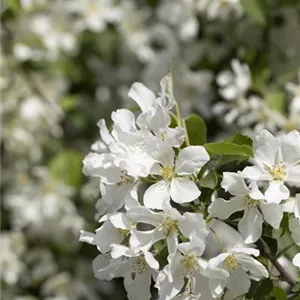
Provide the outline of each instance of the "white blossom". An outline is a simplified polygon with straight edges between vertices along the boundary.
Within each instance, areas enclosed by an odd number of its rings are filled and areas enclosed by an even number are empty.
[[[272,203],[279,203],[283,200],[288,198],[290,193],[286,185],[287,184],[295,186],[299,186],[300,182],[299,178],[300,170],[300,137],[299,132],[293,131],[281,137],[275,138],[270,132],[263,130],[254,141],[254,158],[255,166],[247,167],[241,172],[242,176],[251,180],[261,182],[261,181],[269,183],[268,187],[265,194],[267,202]]]
[[[234,197],[227,201],[221,198],[217,198],[209,207],[209,211],[212,216],[220,219],[225,220],[234,212],[243,210],[244,212],[242,219],[238,222],[238,228],[244,238],[246,243],[252,243],[257,241],[262,235],[262,227],[264,219],[269,224],[276,229],[279,228],[283,215],[282,207],[276,203],[270,203],[266,201],[265,197],[258,188],[255,182],[252,182],[248,187],[246,184],[244,179],[236,173],[224,172],[223,175],[223,179],[221,185],[225,190],[231,193]]]

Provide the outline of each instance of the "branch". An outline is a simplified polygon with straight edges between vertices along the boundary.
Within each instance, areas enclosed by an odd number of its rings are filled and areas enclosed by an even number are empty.
[[[259,240],[261,241],[263,248],[262,246],[261,252],[269,259],[272,264],[280,274],[280,277],[286,282],[292,285],[294,285],[297,283],[295,279],[293,278],[292,277],[279,262],[277,258],[273,258],[270,251],[269,247],[266,242],[262,239]]]

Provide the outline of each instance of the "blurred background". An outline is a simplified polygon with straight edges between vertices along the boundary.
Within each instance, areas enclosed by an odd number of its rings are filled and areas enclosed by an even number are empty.
[[[80,229],[92,231],[98,227],[94,217],[99,185],[82,175],[82,160],[99,136],[97,124],[100,118],[105,118],[109,124],[112,110],[125,107],[136,110],[126,95],[132,83],[140,81],[157,93],[160,88],[159,82],[172,66],[175,96],[185,117],[191,113],[199,113],[207,121],[209,140],[216,140],[238,130],[253,135],[264,127],[276,134],[300,128],[300,75],[297,79],[300,65],[300,2],[296,0],[53,0],[3,0],[1,4],[1,109],[2,129],[1,142],[2,164],[1,201],[1,283],[2,299],[33,300],[37,299],[56,300],[79,300],[126,299],[121,281],[101,282],[93,278],[92,261],[97,255],[96,248],[78,242]]]

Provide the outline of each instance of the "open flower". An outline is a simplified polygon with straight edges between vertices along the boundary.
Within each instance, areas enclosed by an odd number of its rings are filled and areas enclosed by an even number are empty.
[[[155,227],[154,229],[146,231],[141,231],[133,230],[131,242],[132,247],[136,249],[151,248],[153,244],[162,239],[166,239],[169,254],[174,253],[177,249],[178,241],[178,237],[181,233],[185,237],[191,239],[195,243],[197,243],[197,254],[201,255],[205,248],[205,239],[208,234],[208,231],[202,214],[198,213],[193,213],[185,212],[182,216],[177,210],[173,208],[167,202],[163,206],[163,212],[155,212],[143,206],[136,206],[127,212],[127,216],[138,224],[139,223],[149,224]]]
[[[184,299],[197,299],[210,300],[214,298],[210,289],[208,277],[219,278],[226,278],[228,275],[226,271],[217,268],[213,269],[207,269],[207,262],[196,254],[194,250],[195,245],[192,243],[183,243],[178,245],[178,251],[168,256],[169,264],[164,267],[159,273],[157,278],[156,285],[159,291],[159,299],[163,300],[180,299],[180,295]],[[198,296],[198,298],[184,298],[185,295],[187,297],[193,295]]]
[[[277,138],[264,129],[254,142],[254,158],[255,166],[246,167],[241,173],[243,177],[251,180],[258,181],[268,182],[269,184],[265,194],[267,202],[272,203],[279,203],[283,200],[289,198],[290,192],[285,184],[296,186],[300,186],[300,133],[297,131],[293,131],[283,136]]]
[[[209,155],[203,146],[189,146],[180,151],[176,160],[174,162],[175,154],[171,146],[167,145],[167,144],[156,139],[148,140],[149,146],[153,148],[149,150],[151,156],[156,160],[156,164],[152,168],[151,173],[160,176],[161,180],[148,188],[144,195],[144,203],[148,208],[157,209],[163,209],[163,203],[168,202],[170,198],[177,203],[184,203],[193,201],[200,196],[201,193],[195,182],[188,178],[187,176],[196,174],[207,161],[209,161]]]
[[[212,216],[224,220],[228,218],[233,212],[244,210],[244,215],[238,224],[238,228],[244,238],[246,243],[252,243],[257,241],[261,237],[262,229],[263,219],[273,227],[273,228],[278,229],[280,225],[283,215],[282,207],[276,203],[269,203],[265,200],[265,196],[260,192],[255,182],[252,182],[248,187],[246,184],[244,179],[236,173],[224,172],[223,175],[223,179],[221,185],[225,190],[235,196],[228,201],[219,197],[209,206],[209,211]]]
[[[215,278],[210,281],[211,286],[219,287],[214,289],[214,296],[221,296],[226,286],[231,295],[235,297],[246,294],[249,290],[251,283],[250,279],[258,281],[269,276],[268,272],[264,266],[250,255],[259,256],[259,251],[255,249],[251,248],[232,248],[221,254],[209,260],[208,265],[208,269],[214,270],[215,268],[222,269],[227,272],[228,276],[227,277],[223,276],[222,278]]]
[[[100,280],[112,280],[113,278],[124,277],[124,285],[127,292],[128,299],[150,300],[151,296],[150,289],[152,275],[154,276],[160,265],[154,257],[152,253],[146,251],[137,253],[125,246],[119,245],[112,245],[112,260],[106,255],[100,253],[93,262],[93,267],[96,278]]]

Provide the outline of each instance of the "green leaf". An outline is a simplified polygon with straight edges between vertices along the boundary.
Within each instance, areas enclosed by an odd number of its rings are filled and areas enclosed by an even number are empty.
[[[19,0],[6,0],[5,3],[8,7],[9,8],[14,12],[17,13],[21,11],[22,7]]]
[[[215,189],[218,183],[218,176],[216,171],[214,170],[212,170],[203,178],[199,181],[201,187],[205,187],[211,189]]]
[[[253,145],[253,140],[248,136],[244,135],[240,133],[236,133],[233,137],[231,137],[225,141],[231,142],[235,144],[242,145],[246,145],[250,147],[254,146]]]
[[[266,4],[265,0],[241,0],[241,3],[245,11],[249,17],[250,18],[256,23],[261,26],[265,26],[267,23],[267,18],[268,8]]]
[[[82,179],[82,158],[79,152],[72,150],[67,150],[57,154],[49,163],[49,169],[53,177],[58,180],[68,185],[75,186],[80,186]]]
[[[251,286],[249,291],[246,296],[248,298],[246,299],[265,300],[266,298],[266,296],[270,294],[273,289],[273,283],[271,279],[267,278],[258,282],[254,281],[251,282]]]
[[[253,157],[253,152],[251,147],[247,145],[243,145],[235,144],[231,142],[216,142],[214,143],[208,143],[204,145],[204,146],[209,153],[216,155],[237,155],[247,157]]]
[[[270,297],[269,300],[286,300],[287,298],[285,291],[280,288],[281,287],[275,286],[274,286],[272,291],[269,296]]]
[[[286,103],[285,94],[278,90],[274,90],[269,92],[265,95],[265,100],[267,104],[270,108],[272,110],[279,111],[277,112],[284,113],[285,111]]]
[[[76,107],[77,103],[77,98],[75,96],[69,95],[65,95],[67,96],[64,96],[61,100],[60,104],[64,111],[67,112],[71,111],[72,110]]]
[[[207,129],[204,120],[199,116],[194,114],[190,116],[185,120],[185,124],[190,144],[193,145],[202,145],[206,143]]]
[[[229,163],[229,162],[238,161],[239,164],[241,162],[248,159],[249,158],[244,156],[238,155],[226,155],[222,156],[222,157],[218,163],[218,167],[219,166]]]
[[[170,115],[171,119],[171,122],[169,126],[171,128],[176,128],[178,126],[178,122],[176,116],[172,115]]]

